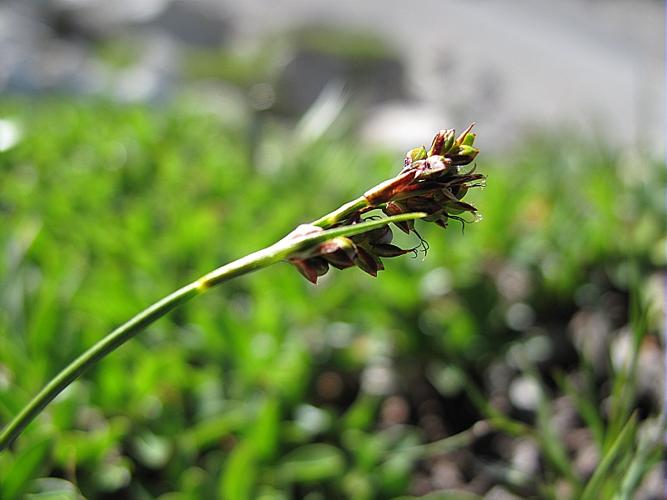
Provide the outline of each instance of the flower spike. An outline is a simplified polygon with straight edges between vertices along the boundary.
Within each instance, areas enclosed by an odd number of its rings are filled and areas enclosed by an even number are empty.
[[[462,200],[470,188],[481,186],[486,177],[474,172],[475,168],[467,172],[462,169],[476,158],[479,152],[473,145],[477,135],[471,132],[472,124],[457,137],[454,129],[440,130],[435,136],[428,151],[424,146],[411,149],[405,156],[403,168],[396,176],[381,183],[364,193],[363,197],[332,217],[324,218],[314,224],[323,227],[350,227],[372,220],[373,216],[364,219],[364,215],[379,209],[390,218],[422,211],[425,215],[424,220],[445,228],[449,219],[467,222],[457,214],[470,211],[477,219],[477,208]],[[388,225],[348,237],[340,237],[312,247],[305,253],[301,252],[288,258],[309,281],[316,283],[318,277],[326,273],[329,265],[342,269],[355,266],[373,276],[385,268],[381,258],[396,257],[416,250],[404,249],[391,244],[393,235]],[[406,233],[416,233],[414,219],[393,220],[393,224]],[[310,225],[311,231],[319,228]]]

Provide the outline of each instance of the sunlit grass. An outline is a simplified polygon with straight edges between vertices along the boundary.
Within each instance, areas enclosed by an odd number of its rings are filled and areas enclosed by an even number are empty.
[[[510,157],[477,159],[488,177],[488,188],[472,196],[485,218],[482,222],[442,232],[424,229],[431,248],[424,261],[388,261],[389,271],[374,280],[353,269],[313,288],[286,265],[230,284],[160,321],[65,392],[25,435],[13,451],[0,454],[0,497],[12,498],[21,492],[76,488],[89,498],[105,493],[156,496],[177,492],[186,497],[283,498],[315,491],[364,499],[415,493],[415,471],[429,470],[428,449],[419,445],[439,439],[424,424],[424,415],[438,417],[450,436],[484,419],[497,432],[535,440],[540,453],[538,477],[524,483],[507,457],[492,446],[496,480],[512,492],[559,497],[559,492],[601,492],[602,498],[629,498],[658,457],[650,432],[660,404],[639,391],[635,371],[600,368],[573,340],[572,319],[579,311],[593,311],[610,320],[609,347],[626,324],[633,333],[628,358],[659,343],[653,312],[637,307],[631,315],[630,296],[645,297],[658,267],[665,219],[658,187],[664,183],[657,166],[599,147],[557,137],[528,144]],[[19,125],[23,137],[0,156],[0,420],[3,425],[64,364],[144,305],[212,268],[258,248],[401,168],[401,155],[364,151],[342,131],[307,145],[291,141],[290,131],[270,126],[257,162],[249,162],[247,137],[242,126],[231,128],[214,116],[179,108],[164,110],[67,102],[3,104],[2,117]],[[574,467],[571,451],[550,424],[552,399],[570,400],[598,450],[598,466],[586,476]],[[495,363],[510,367],[511,376],[540,381],[540,406],[533,411],[506,411],[507,393],[492,394],[488,368]],[[422,409],[416,394],[426,385],[443,406],[439,414]],[[387,400],[394,395],[408,404],[404,420],[387,420]],[[537,358],[531,358],[534,337],[545,346]],[[515,363],[516,352],[528,352],[524,366]],[[463,440],[457,442],[473,458],[472,446]],[[61,482],[33,481],[50,475]]]

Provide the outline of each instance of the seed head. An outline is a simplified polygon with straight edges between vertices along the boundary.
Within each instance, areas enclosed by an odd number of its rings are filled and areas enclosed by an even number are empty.
[[[466,222],[460,215],[466,212],[476,215],[478,210],[472,205],[462,200],[470,188],[482,186],[485,180],[484,175],[475,172],[475,167],[466,171],[462,168],[474,161],[480,151],[473,146],[477,134],[472,133],[473,123],[457,137],[454,129],[442,130],[436,134],[428,150],[423,146],[407,151],[402,170],[394,177],[376,186],[364,194],[367,206],[346,216],[337,222],[334,227],[348,226],[365,221],[364,215],[378,209],[389,216],[418,212],[427,213],[423,221],[436,223],[440,227],[446,228],[450,219]],[[404,249],[392,244],[393,233],[388,225],[349,237],[336,237],[293,255],[288,258],[309,281],[316,283],[318,278],[327,272],[330,265],[342,269],[355,266],[374,276],[384,268],[381,258],[394,257],[414,252],[416,248]],[[401,230],[408,234],[415,231],[414,220],[393,222]],[[308,232],[322,228],[304,226]]]

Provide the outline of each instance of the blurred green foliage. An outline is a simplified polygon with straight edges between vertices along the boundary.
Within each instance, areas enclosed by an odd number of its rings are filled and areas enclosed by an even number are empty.
[[[629,296],[650,301],[651,276],[664,265],[664,212],[659,187],[665,184],[660,167],[631,152],[613,151],[566,137],[526,138],[524,147],[500,159],[481,154],[478,168],[488,175],[488,187],[469,195],[485,216],[481,223],[467,225],[464,236],[456,222],[446,232],[425,226],[422,235],[431,245],[427,257],[392,259],[376,281],[356,270],[331,273],[315,288],[285,264],[229,283],[167,316],[103,362],[59,397],[0,459],[0,498],[42,494],[60,498],[128,496],[134,498],[392,498],[415,491],[415,477],[428,467],[428,458],[471,445],[470,430],[482,418],[506,434],[537,440],[541,454],[540,480],[522,481],[509,474],[493,476],[512,491],[558,497],[564,480],[570,491],[589,495],[609,483],[605,495],[634,490],[656,459],[654,442],[639,439],[637,427],[658,412],[655,401],[636,413],[635,369],[598,372],[568,332],[571,318],[580,310],[605,310],[616,329],[631,322]],[[275,241],[299,223],[314,219],[401,169],[400,156],[363,150],[341,126],[308,142],[270,122],[261,138],[247,134],[243,124],[231,126],[214,114],[179,106],[164,110],[67,100],[59,102],[4,102],[1,115],[19,125],[23,134],[16,146],[0,154],[0,424],[6,423],[53,374],[112,328],[163,295],[215,267]],[[601,458],[597,471],[587,478],[572,468],[566,449],[550,423],[550,398],[564,396],[576,400],[577,411],[597,440]],[[512,371],[538,382],[541,394],[536,412],[506,414],[493,406],[487,368],[497,362],[511,365],[518,349],[523,355]],[[632,353],[656,336],[655,311],[639,308]],[[436,399],[443,404],[440,433],[423,424],[421,402]],[[571,372],[594,378],[589,396],[574,388]],[[392,417],[387,403],[398,395],[408,404],[405,416]],[[625,406],[607,413],[601,402],[610,397]],[[620,307],[611,310],[604,304],[610,293],[622,298]],[[530,340],[542,341],[542,355],[531,357]]]

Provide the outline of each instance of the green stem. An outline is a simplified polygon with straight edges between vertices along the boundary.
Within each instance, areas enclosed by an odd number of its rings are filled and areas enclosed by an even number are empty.
[[[311,223],[313,225],[325,228],[331,227],[334,224],[344,219],[356,211],[363,209],[369,206],[369,203],[366,198],[362,196],[343,205],[336,210]]]
[[[264,268],[287,258],[292,254],[319,243],[340,236],[349,236],[371,230],[386,224],[424,217],[424,213],[411,213],[385,218],[313,233],[305,236],[287,237],[270,246],[221,267],[205,275],[199,279],[179,289],[150,306],[110,333],[95,344],[68,365],[49,382],[19,413],[0,433],[0,451],[8,447],[31,421],[60,393],[96,362],[112,352],[161,317],[178,306],[218,284],[233,278]],[[347,204],[316,222],[321,227],[327,227],[335,223],[334,217],[340,217],[342,213],[353,213],[352,206],[358,206],[358,200]]]
[[[281,256],[272,254],[272,246],[224,266],[193,282],[179,289],[150,306],[100,340],[68,365],[45,386],[0,433],[0,450],[9,446],[22,431],[54,398],[90,367],[143,330],[149,325],[173,309],[217,284],[221,282],[266,266],[280,260]]]
[[[67,366],[46,385],[19,413],[2,431],[0,435],[0,450],[8,447],[22,431],[57,395],[76,379],[87,369],[99,360],[114,350],[167,312],[201,292],[196,282],[183,287],[155,303],[113,331],[86,351]]]

